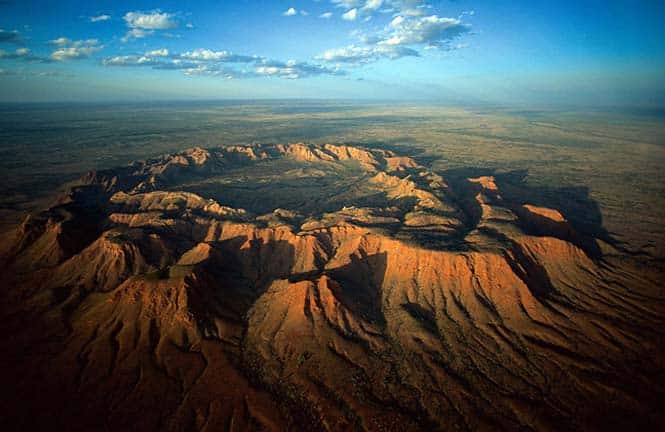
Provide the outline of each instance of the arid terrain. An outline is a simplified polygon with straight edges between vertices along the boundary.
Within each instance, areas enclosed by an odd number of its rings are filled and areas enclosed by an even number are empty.
[[[665,1],[290,0],[162,1],[0,0],[0,432],[604,432],[665,431],[665,24]]]
[[[573,128],[570,121],[528,120],[541,134],[517,131],[527,120],[502,114],[464,113],[399,107],[401,138],[377,135],[395,133],[386,114],[365,115],[365,136],[350,140],[341,126],[338,140],[328,140],[329,130],[347,111],[308,112],[306,118],[322,127],[317,137],[293,116],[267,140],[255,129],[256,139],[217,137],[217,145],[161,148],[166,154],[123,164],[137,149],[115,154],[112,162],[79,177],[55,176],[70,183],[30,204],[17,198],[8,205],[2,244],[2,335],[6,349],[1,364],[2,418],[22,430],[372,430],[659,430],[665,426],[662,402],[665,398],[665,293],[663,289],[663,179],[656,166],[663,156],[660,129],[643,127],[644,138],[626,131],[614,138]],[[629,169],[656,176],[641,180],[643,202],[625,205],[632,198]],[[278,131],[288,126],[307,136],[308,140],[285,139]],[[655,148],[642,167],[635,166],[635,156]],[[438,135],[434,137],[409,130],[409,124]],[[12,182],[25,188],[29,180],[10,175]],[[626,153],[634,157],[631,165],[619,165]],[[593,165],[614,158],[617,166]],[[636,147],[626,149],[624,140],[633,140]],[[443,127],[454,120],[455,131]]]

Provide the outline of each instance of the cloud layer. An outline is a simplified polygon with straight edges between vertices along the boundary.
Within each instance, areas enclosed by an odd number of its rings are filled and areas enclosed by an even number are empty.
[[[297,79],[322,75],[342,75],[346,73],[337,67],[333,68],[306,62],[299,62],[294,60],[284,61],[269,59],[264,57],[235,54],[229,51],[223,50],[198,49],[179,53],[172,53],[166,49],[159,49],[146,52],[141,55],[119,56],[105,58],[102,62],[105,66],[116,67],[148,67],[159,70],[179,70],[188,75],[197,75],[220,76],[227,78],[243,78],[276,77],[287,79]]]
[[[363,21],[367,21],[377,14],[392,17],[391,21],[378,30],[374,30],[370,32],[356,31],[360,44],[330,49],[315,57],[319,61],[360,65],[387,59],[391,60],[407,57],[420,57],[420,49],[438,49],[451,50],[466,46],[466,44],[452,44],[456,39],[471,32],[471,26],[461,21],[462,16],[471,16],[471,13],[467,13],[458,18],[441,17],[435,14],[426,14],[434,7],[422,0],[330,0],[335,7],[347,9],[340,17],[348,21],[355,21],[364,16]]]
[[[141,44],[147,47],[128,55],[124,44],[116,54],[104,58],[100,63],[109,67],[140,67],[164,70],[177,70],[189,75],[221,76],[228,78],[247,78],[272,77],[295,79],[318,76],[341,76],[370,63],[407,58],[426,57],[426,50],[436,49],[451,50],[466,46],[456,40],[471,32],[471,26],[461,21],[474,13],[463,13],[457,18],[442,17],[434,13],[433,6],[423,0],[328,0],[327,4],[322,0],[318,12],[308,19],[325,19],[325,26],[343,23],[345,33],[349,26],[356,28],[351,34],[358,39],[355,43],[328,49],[308,60],[277,60],[262,56],[238,54],[225,50],[214,50],[203,48],[175,51],[165,48],[150,47],[149,41],[135,41],[154,35],[166,37],[183,37],[169,32],[184,23],[183,28],[194,32],[196,27],[187,21],[179,21],[188,14],[166,12],[159,9],[144,11],[139,10],[129,11],[122,15],[123,34],[106,43],[112,48],[118,46],[118,39],[122,44],[133,41],[135,45]],[[47,42],[51,53],[37,54],[22,46],[26,43],[18,31],[0,29],[0,43],[13,44],[22,47],[14,50],[0,50],[0,60],[11,60],[17,62],[50,63],[89,59],[105,48],[104,44],[95,38],[77,39],[58,37]],[[310,16],[305,10],[289,7],[278,12],[285,17]],[[100,14],[83,18],[86,22],[95,23],[112,21],[111,15]]]

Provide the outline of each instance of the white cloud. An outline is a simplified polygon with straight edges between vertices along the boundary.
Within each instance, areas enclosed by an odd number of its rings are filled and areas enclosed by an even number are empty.
[[[188,51],[178,55],[176,57],[181,59],[198,61],[209,62],[215,61],[219,62],[238,63],[247,63],[255,61],[259,58],[255,56],[237,55],[225,50],[217,51],[206,49],[197,49],[192,51]]]
[[[135,39],[144,38],[153,34],[154,32],[155,31],[151,31],[139,29],[130,29],[121,40],[122,42],[126,42],[131,39]]]
[[[371,54],[371,47],[359,47],[352,45],[342,48],[328,50],[314,59],[330,62],[354,62],[360,59],[365,59]]]
[[[257,65],[255,72],[257,76],[275,76],[286,79],[297,79],[321,75],[344,75],[345,73],[338,68],[330,68],[323,66],[311,64],[304,62],[298,62],[294,60],[290,60],[285,63],[269,60],[264,60],[262,64]]]
[[[424,15],[426,9],[432,9],[431,5],[427,4],[425,0],[391,0],[391,4],[394,9],[400,14],[404,16],[420,16]]]
[[[375,11],[382,13],[401,11],[394,15],[390,23],[381,30],[368,33],[358,30],[352,32],[352,36],[356,37],[361,41],[361,45],[351,45],[340,48],[327,50],[314,59],[327,63],[339,63],[357,66],[386,59],[392,60],[407,57],[420,57],[419,49],[458,49],[467,45],[460,43],[454,43],[457,38],[471,31],[471,27],[461,21],[462,16],[455,18],[440,17],[436,15],[424,16],[424,11],[432,7],[421,0],[362,0],[363,7],[348,10],[342,17],[352,21],[360,17],[367,21],[373,17]],[[338,6],[347,5],[343,1],[330,0]]]
[[[208,49],[199,49],[178,53],[173,53],[165,48],[145,52],[143,55],[119,56],[108,58],[103,61],[105,65],[116,66],[143,65],[149,65],[158,66],[162,69],[180,69],[196,67],[198,65],[220,63],[253,63],[263,61],[263,58],[255,56],[238,55],[226,50],[215,51]]]
[[[419,57],[418,52],[408,47],[392,46],[368,46],[362,47],[351,45],[343,48],[328,50],[314,59],[318,60],[333,63],[364,64],[374,62],[383,59],[396,59],[404,57]]]
[[[285,11],[282,15],[285,16],[293,16],[297,14],[297,10],[295,8],[291,7]]]
[[[336,5],[336,7],[338,7],[348,9],[361,6],[362,2],[359,0],[331,0],[332,3]]]
[[[433,7],[428,4],[426,0],[329,0],[332,4],[339,8],[343,8],[347,10],[357,7],[360,11],[371,14],[376,12],[385,13],[396,13],[408,16],[418,16],[423,15],[426,9],[430,9]]]
[[[146,55],[147,56],[118,56],[104,59],[102,62],[105,66],[155,66],[159,63],[154,59],[153,59]]]
[[[156,10],[148,12],[135,11],[126,13],[123,18],[128,26],[133,29],[154,30],[163,30],[176,28],[178,25],[174,19],[174,15],[169,13],[163,12],[159,10]]]
[[[111,16],[106,14],[101,14],[103,15],[93,16],[89,18],[89,22],[93,23],[107,21],[111,19]]]
[[[393,13],[405,16],[420,16],[425,15],[426,10],[434,8],[425,0],[329,0],[332,4],[339,8],[343,8],[347,10],[357,8],[359,14],[370,15],[377,13]]]
[[[69,47],[61,48],[53,52],[49,57],[53,60],[62,62],[65,61],[81,59],[85,59],[89,57],[93,54],[101,50],[104,47],[98,46],[85,46],[73,47]]]
[[[231,54],[227,51],[214,51],[207,49],[196,49],[198,50],[190,51],[186,52],[180,55],[180,57],[188,59],[208,61],[213,60],[219,60]]]
[[[59,37],[59,38],[49,41],[49,44],[58,46],[59,48],[52,52],[49,58],[54,61],[65,61],[88,58],[93,54],[101,50],[103,47],[97,39],[74,40],[64,37]]]
[[[71,46],[78,47],[86,45],[98,45],[100,40],[91,38],[92,39],[79,40],[75,41],[65,37],[61,37],[48,41],[49,45],[63,46]]]
[[[363,9],[370,10],[378,10],[383,4],[383,0],[367,0],[367,1],[363,7]]]
[[[164,48],[160,49],[158,49],[149,51],[145,53],[146,58],[147,57],[168,57],[169,55],[169,50]]]
[[[99,47],[67,47],[55,51],[51,54],[50,59],[57,61],[65,61],[88,58],[92,54],[102,49]]]
[[[276,77],[288,79],[296,79],[322,75],[341,75],[345,73],[337,67],[330,67],[291,60],[284,62],[256,56],[240,55],[223,50],[217,51],[206,49],[201,49],[180,53],[172,53],[164,49],[145,52],[143,55],[119,56],[106,58],[102,62],[105,66],[114,67],[147,67],[160,70],[178,70],[187,75],[196,75],[219,76],[226,78]]]
[[[470,26],[462,23],[459,19],[453,18],[438,17],[437,15],[423,17],[411,17],[407,18],[400,16],[393,19],[389,26],[390,30],[389,36],[378,43],[385,45],[401,45],[424,44],[430,46],[439,47],[448,42],[470,31]]]
[[[332,17],[333,16],[332,12],[326,12],[319,15],[319,18],[328,19]]]
[[[354,8],[350,10],[341,15],[344,20],[352,21],[356,20],[356,19],[358,15],[358,10],[355,8]]]
[[[202,75],[213,76],[217,77],[220,76],[227,79],[231,79],[242,76],[243,72],[241,71],[235,71],[235,70],[222,67],[207,65],[196,65],[198,66],[183,68],[182,71],[185,75],[191,76]]]
[[[391,21],[390,26],[393,27],[397,27],[401,25],[404,21],[405,18],[402,16],[397,16]]]
[[[279,73],[281,69],[275,66],[261,66],[256,68],[256,70],[257,74],[262,75],[275,75]]]
[[[48,43],[52,45],[63,46],[68,44],[72,41],[67,38],[63,37],[59,37],[61,38],[54,39],[49,41]]]
[[[308,16],[309,14],[310,13],[305,10],[300,10],[300,14],[303,16]]]
[[[13,52],[8,52],[0,49],[0,60],[12,60],[20,62],[41,63],[50,63],[54,61],[49,58],[42,57],[34,54],[30,49],[23,47],[17,49]]]

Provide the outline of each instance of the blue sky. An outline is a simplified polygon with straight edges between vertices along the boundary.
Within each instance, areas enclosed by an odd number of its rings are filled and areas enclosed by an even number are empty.
[[[0,101],[108,101],[112,100],[306,98],[429,100],[445,102],[616,105],[660,104],[665,94],[665,6],[662,1],[623,1],[351,0],[131,1],[74,1],[0,0]]]

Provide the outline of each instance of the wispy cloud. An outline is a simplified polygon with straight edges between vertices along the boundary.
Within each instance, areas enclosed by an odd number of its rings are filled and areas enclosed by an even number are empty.
[[[292,7],[291,7],[286,10],[286,11],[281,14],[284,16],[294,16],[298,13],[296,9]]]
[[[348,9],[361,6],[363,2],[359,0],[331,0],[331,3],[338,7]]]
[[[94,53],[100,51],[103,47],[95,46],[88,46],[84,47],[69,47],[60,49],[53,52],[50,56],[51,59],[62,62],[66,61],[84,59],[88,58]]]
[[[62,37],[49,41],[50,44],[60,47],[50,54],[50,60],[61,62],[73,60],[77,60],[89,58],[93,54],[103,49],[103,47],[97,39],[73,40],[65,37]]]
[[[397,46],[359,46],[352,45],[341,48],[328,50],[314,59],[332,63],[363,64],[374,62],[383,59],[390,59],[392,60],[404,57],[418,57],[419,53],[415,50],[407,47]]]
[[[163,49],[158,49],[149,51],[145,53],[145,56],[152,57],[168,57],[169,55],[169,50],[165,48],[161,48]]]
[[[63,46],[71,42],[70,39],[63,37],[59,37],[61,38],[54,39],[49,41],[48,43],[52,45]]]
[[[0,29],[0,42],[8,43],[12,43],[17,45],[21,45],[24,43],[23,39],[21,35],[18,31],[12,30],[14,31],[3,30],[5,29]]]
[[[88,39],[75,41],[65,37],[61,37],[56,39],[50,40],[48,43],[51,45],[62,46],[66,46],[68,45],[78,47],[85,45],[99,45],[99,39]]]
[[[130,29],[121,39],[122,42],[126,42],[132,39],[138,39],[147,37],[153,34],[155,32],[150,30],[136,29]]]
[[[17,61],[42,63],[61,62],[84,59],[88,58],[93,54],[103,49],[103,47],[97,39],[74,40],[64,37],[60,37],[48,42],[56,47],[54,51],[47,57],[36,55],[28,48],[20,48],[11,53],[0,49],[0,59],[13,60]]]
[[[22,67],[20,68],[12,69],[8,69],[0,68],[0,76],[16,76],[20,78],[34,77],[41,78],[50,78],[55,77],[70,78],[74,75],[66,73],[63,73],[59,71],[51,71],[35,70],[27,69]]]
[[[359,15],[370,15],[375,13],[392,14],[399,14],[409,16],[419,16],[424,15],[426,10],[433,7],[424,0],[329,0],[335,7],[345,9],[347,12],[355,8]]]
[[[26,62],[47,63],[51,61],[46,58],[38,56],[32,53],[31,49],[25,48],[19,48],[12,52],[8,52],[0,49],[0,60],[12,60]]]
[[[358,10],[355,8],[354,8],[350,10],[341,15],[344,20],[352,21],[356,20],[356,19],[358,15]]]
[[[101,14],[103,15],[93,16],[89,17],[89,22],[93,23],[107,21],[111,19],[111,16],[106,14]]]
[[[368,0],[363,7],[363,9],[368,10],[378,10],[383,4],[383,0]]]
[[[206,62],[210,61],[214,61],[230,63],[247,63],[256,61],[260,57],[254,56],[238,55],[226,50],[221,50],[217,51],[206,49],[197,49],[192,51],[188,51],[181,54],[174,54],[173,57],[176,58],[188,60],[202,61]]]
[[[106,66],[155,66],[160,64],[160,60],[156,57],[145,56],[116,56],[103,59],[102,63]]]
[[[188,75],[222,76],[226,78],[244,78],[275,77],[287,79],[297,79],[322,75],[342,75],[346,73],[337,67],[331,67],[293,60],[281,61],[258,56],[252,56],[237,54],[224,50],[199,49],[180,53],[172,53],[165,49],[147,51],[141,55],[108,57],[101,62],[106,66],[123,67],[148,67],[161,70],[179,70]]]
[[[425,15],[427,10],[433,7],[424,0],[391,0],[390,5],[399,15],[416,17]]]
[[[248,78],[255,77],[253,70],[243,69],[237,69],[217,64],[215,65],[205,64],[203,65],[192,65],[191,67],[181,68],[176,68],[182,71],[186,76],[199,76],[218,77],[228,79]],[[169,69],[175,69],[174,67]]]
[[[338,68],[331,68],[324,66],[291,60],[284,62],[269,60],[263,60],[255,69],[255,73],[259,76],[274,76],[286,79],[297,79],[321,75],[343,75],[346,73]]]
[[[319,18],[328,19],[332,17],[333,15],[333,13],[331,12],[326,12],[319,15]]]

